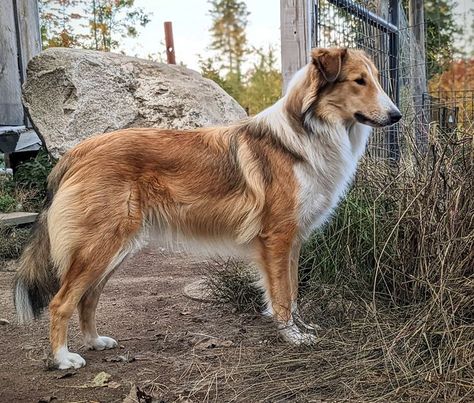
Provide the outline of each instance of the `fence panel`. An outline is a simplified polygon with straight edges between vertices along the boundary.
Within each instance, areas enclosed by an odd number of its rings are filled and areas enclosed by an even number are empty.
[[[376,7],[372,1],[362,1],[356,2],[348,0],[314,0],[314,5],[311,16],[312,47],[327,47],[336,46],[358,48],[365,50],[373,59],[380,72],[380,80],[383,88],[395,102],[399,105],[399,71],[398,64],[399,42],[399,32],[398,25],[399,9],[397,1],[391,1],[385,18],[379,14],[384,14],[381,6]],[[370,153],[377,157],[399,160],[400,148],[397,127],[387,129],[375,130],[370,145]]]
[[[426,79],[426,62],[424,56],[424,43],[418,43],[417,36],[423,38],[424,23],[419,23],[420,15],[415,15],[417,10],[411,10],[415,25],[411,28],[398,0],[311,0],[312,8],[310,15],[311,47],[322,47],[339,46],[360,48],[366,51],[373,59],[380,72],[381,87],[398,103],[404,117],[398,125],[389,129],[375,130],[369,145],[369,154],[374,157],[393,160],[405,157],[410,158],[416,153],[423,153],[427,151],[431,134],[437,131],[445,135],[453,134],[460,136],[471,133],[474,128],[474,88],[467,86],[461,89],[453,84],[453,89],[428,93]],[[451,65],[461,70],[462,66],[471,68],[472,61],[459,61]]]

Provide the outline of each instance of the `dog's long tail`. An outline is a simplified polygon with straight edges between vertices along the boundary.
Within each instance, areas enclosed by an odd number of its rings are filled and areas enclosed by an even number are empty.
[[[59,283],[54,270],[50,262],[50,245],[47,224],[47,210],[44,210],[39,216],[32,230],[30,241],[23,252],[19,262],[19,267],[15,277],[14,286],[14,301],[18,319],[20,323],[24,323],[38,317],[42,311],[48,304],[52,297],[57,291],[59,287]]]
[[[40,214],[32,229],[29,242],[22,254],[19,261],[19,267],[14,280],[13,294],[17,317],[20,323],[24,323],[38,317],[58,290],[59,288],[59,280],[57,277],[57,272],[51,263],[50,252],[50,243],[47,220],[48,214],[48,210],[57,191],[60,182],[69,167],[69,158],[66,157],[58,163],[51,173],[48,179],[48,192],[44,209]]]

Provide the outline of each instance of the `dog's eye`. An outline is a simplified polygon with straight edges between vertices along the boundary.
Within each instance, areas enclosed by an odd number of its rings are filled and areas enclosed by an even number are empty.
[[[366,83],[364,79],[365,78],[359,78],[355,80],[354,81],[359,85],[365,85]]]

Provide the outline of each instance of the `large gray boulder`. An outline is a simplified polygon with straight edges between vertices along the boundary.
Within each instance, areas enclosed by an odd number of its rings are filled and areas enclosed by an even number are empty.
[[[33,58],[28,65],[27,80],[23,89],[23,102],[35,127],[39,133],[48,150],[53,156],[58,157],[84,139],[92,135],[130,127],[155,127],[181,129],[227,124],[245,117],[245,112],[238,103],[213,82],[204,78],[196,72],[181,66],[169,65],[112,53],[60,48],[50,48]]]

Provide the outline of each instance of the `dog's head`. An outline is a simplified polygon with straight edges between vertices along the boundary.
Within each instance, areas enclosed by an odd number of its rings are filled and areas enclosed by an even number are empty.
[[[388,126],[399,121],[401,117],[401,113],[382,88],[378,80],[378,72],[374,64],[363,51],[340,48],[318,48],[312,50],[311,61],[302,71],[302,77],[296,78],[294,83],[289,85],[287,105],[290,113],[299,113],[301,119],[311,118],[315,117],[330,122],[342,122],[346,124],[357,122],[376,127]]]

